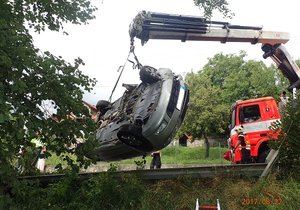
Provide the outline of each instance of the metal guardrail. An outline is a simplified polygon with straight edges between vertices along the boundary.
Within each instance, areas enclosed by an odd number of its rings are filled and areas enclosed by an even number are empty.
[[[280,151],[272,149],[271,150],[268,155],[266,159],[267,166],[265,168],[261,175],[261,177],[266,177],[271,171],[278,157],[278,152]]]
[[[242,176],[255,177],[259,177],[265,168],[267,164],[249,164],[247,165],[213,165],[196,167],[178,168],[168,168],[156,170],[145,170],[127,171],[123,171],[123,173],[131,173],[140,176],[143,180],[148,180],[173,179],[182,176],[189,176],[195,178],[212,178],[216,176]]]
[[[214,165],[194,167],[178,168],[167,168],[151,170],[148,169],[142,170],[118,171],[114,172],[116,175],[127,174],[135,175],[139,177],[144,180],[153,180],[170,179],[174,179],[183,176],[188,176],[194,178],[212,178],[216,176],[223,176],[232,177],[236,176],[255,177],[260,177],[267,165],[268,164],[248,164],[240,165],[242,164],[234,165]],[[52,174],[50,175],[28,176],[21,176],[17,178],[20,180],[39,180],[40,183],[45,184],[56,182],[64,178],[66,174]],[[79,177],[83,180],[88,179],[91,177],[108,172],[94,172],[92,173],[78,173]]]

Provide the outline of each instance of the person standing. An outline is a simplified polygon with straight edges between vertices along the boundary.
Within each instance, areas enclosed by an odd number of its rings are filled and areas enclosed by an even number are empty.
[[[24,172],[25,168],[24,169],[25,163],[24,156],[26,151],[24,146],[20,146],[20,147],[17,158],[17,163],[16,168],[18,172],[18,173],[22,174]]]
[[[41,146],[39,149],[37,164],[37,169],[42,173],[46,172],[45,171],[46,153],[45,155],[46,151],[46,146]]]
[[[286,95],[286,91],[282,91],[279,103],[278,104],[279,112],[282,113],[283,113],[284,107],[286,106],[288,99],[288,97]]]
[[[151,163],[150,164],[150,169],[154,169],[156,166],[156,169],[160,169],[161,167],[161,156],[160,151],[155,151],[151,153],[152,159]]]
[[[244,164],[251,163],[250,149],[251,149],[249,142],[246,142],[244,134],[243,126],[239,126],[234,130],[236,131],[238,135],[238,139],[236,144],[234,148],[233,149],[233,153],[240,145],[241,147],[241,164]]]

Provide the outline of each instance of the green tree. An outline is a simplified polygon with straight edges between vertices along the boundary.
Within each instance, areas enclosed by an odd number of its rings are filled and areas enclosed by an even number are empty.
[[[208,63],[204,66],[202,71],[208,76],[214,85],[222,89],[222,95],[223,101],[229,105],[233,102],[237,100],[262,97],[265,96],[271,96],[276,97],[280,92],[282,86],[278,84],[277,79],[278,75],[278,71],[275,66],[267,67],[263,62],[259,61],[250,60],[246,61],[245,57],[248,55],[242,51],[239,55],[227,54],[229,55],[218,54],[213,57],[209,59]]]
[[[70,22],[76,24],[86,24],[88,20],[93,19],[93,13],[96,9],[89,0],[71,1],[32,1],[2,0],[0,4],[0,116],[0,177],[6,173],[10,177],[13,162],[21,144],[30,151],[33,147],[31,140],[38,137],[42,143],[46,144],[49,150],[54,151],[58,155],[65,154],[76,154],[81,165],[89,163],[80,152],[67,146],[77,142],[77,138],[84,138],[93,142],[94,136],[94,127],[87,110],[82,103],[83,91],[90,91],[96,82],[82,73],[79,68],[84,62],[79,58],[74,60],[74,64],[68,63],[60,57],[56,57],[49,52],[42,52],[33,45],[33,40],[29,32],[30,28],[38,33],[45,30],[63,31],[63,23]],[[67,116],[72,112],[79,118],[75,121]],[[56,121],[49,118],[54,110],[56,110]],[[72,164],[72,160],[66,155],[65,160]],[[46,109],[49,105],[50,110]]]
[[[204,72],[201,72],[197,74],[191,73],[187,74],[186,81],[189,87],[191,93],[190,96],[189,110],[186,115],[185,122],[183,125],[181,130],[193,135],[195,137],[203,137],[205,141],[206,151],[205,158],[209,158],[209,147],[208,136],[214,136],[225,133],[226,124],[225,120],[228,112],[227,107],[222,101],[222,98],[219,97],[221,93],[221,89],[213,85],[211,81]]]
[[[268,67],[262,62],[250,60],[245,62],[237,69],[236,73],[229,74],[225,81],[224,87],[224,98],[228,103],[232,103],[232,102],[240,99],[259,98],[257,97],[271,96],[276,97],[280,92],[280,87],[276,83],[276,79],[275,75],[277,70],[273,67]]]
[[[228,76],[232,74],[236,74],[244,64],[244,58],[247,54],[243,51],[241,51],[239,55],[229,54],[225,55],[221,53],[217,54],[213,57],[208,59],[208,63],[205,65],[201,71],[205,72],[205,73],[211,81],[213,85],[222,89],[224,88],[226,78],[228,78]]]
[[[193,0],[195,5],[199,7],[200,9],[204,11],[204,16],[209,18],[213,16],[213,11],[216,10],[217,10],[222,13],[224,17],[230,17],[230,18],[234,15],[230,10],[228,7],[228,2],[225,0],[216,0],[212,1],[208,0]]]

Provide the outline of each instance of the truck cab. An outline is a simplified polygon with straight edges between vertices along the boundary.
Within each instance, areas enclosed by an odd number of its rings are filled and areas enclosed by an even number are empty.
[[[231,123],[229,127],[230,131],[230,136],[228,140],[228,145],[230,150],[231,154],[223,157],[228,160],[230,160],[234,163],[241,163],[241,146],[239,146],[233,153],[231,149],[236,145],[238,139],[238,135],[236,131],[235,131],[237,127],[243,126],[244,130],[244,137],[247,144],[250,144],[250,152],[251,158],[253,162],[265,162],[266,157],[270,149],[268,143],[271,140],[276,139],[277,133],[270,129],[273,122],[280,120],[280,116],[277,105],[276,100],[272,97],[262,97],[264,98],[250,99],[251,100],[238,101],[232,104],[230,111],[230,115]]]

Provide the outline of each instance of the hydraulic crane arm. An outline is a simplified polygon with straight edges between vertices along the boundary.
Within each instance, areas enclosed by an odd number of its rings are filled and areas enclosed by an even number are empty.
[[[267,44],[266,44],[262,46],[262,50],[265,52],[263,56],[264,58],[271,57],[271,58],[275,63],[285,77],[289,80],[290,84],[288,88],[289,91],[292,92],[294,88],[299,89],[300,87],[300,69],[291,57],[290,55],[284,46],[280,44],[271,45]]]
[[[187,41],[219,41],[223,43],[230,42],[248,42],[254,44],[258,43],[275,45],[274,44],[289,42],[289,33],[284,32],[262,31],[262,27],[233,25],[226,22],[216,21],[207,21],[205,18],[192,16],[174,15],[141,11],[134,19],[130,25],[129,31],[131,39],[135,37],[140,38],[143,44],[150,39],[165,39]]]
[[[200,17],[168,14],[162,13],[157,13],[142,11],[135,17],[130,25],[129,30],[131,41],[132,44],[135,37],[141,40],[143,45],[145,43],[150,39],[159,39],[188,41],[218,41],[222,43],[231,42],[247,42],[253,44],[262,43],[262,50],[265,52],[263,56],[264,58],[271,57],[283,74],[290,82],[291,86],[287,89],[290,91],[294,88],[300,89],[300,70],[282,44],[288,43],[290,35],[286,32],[268,31],[262,30],[262,27],[250,26],[232,25],[228,22],[214,21],[208,21],[204,18]]]

